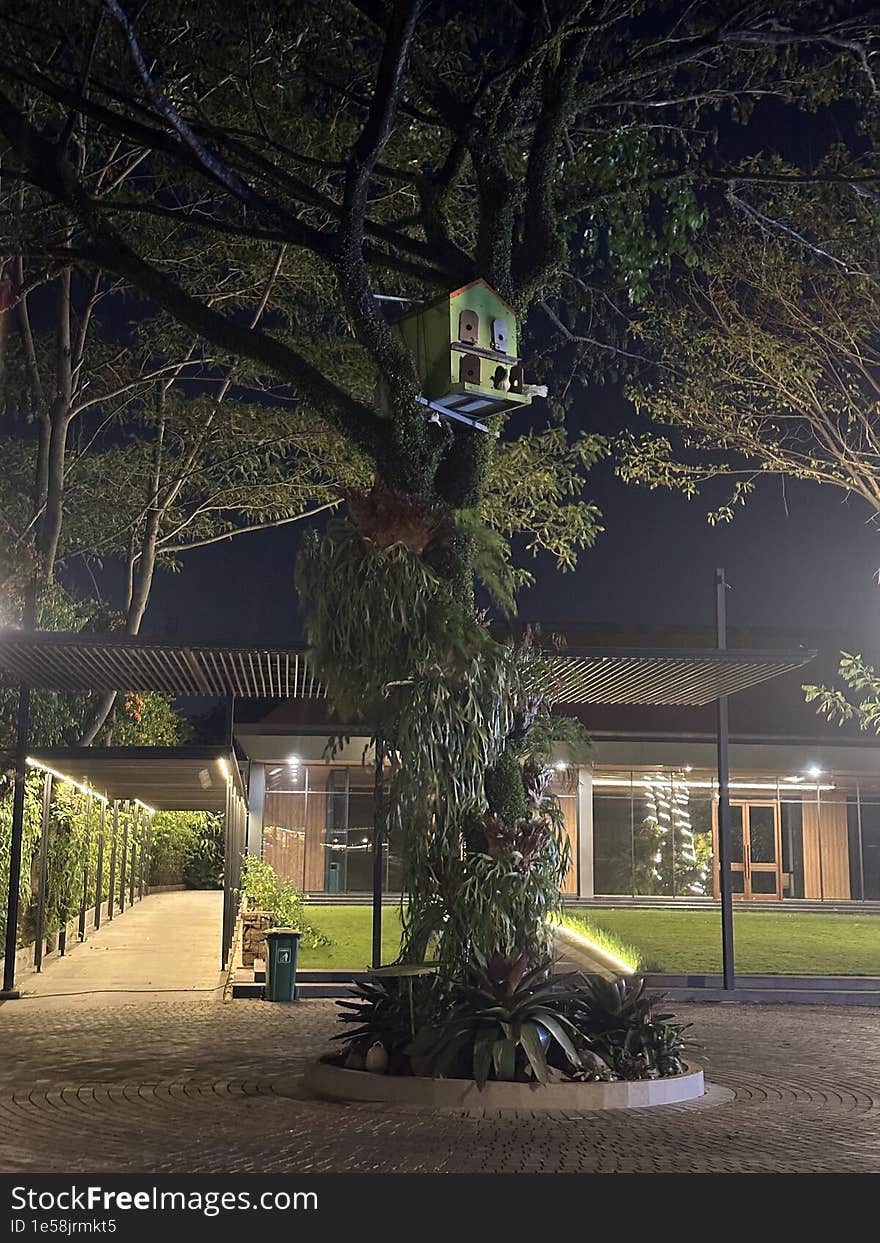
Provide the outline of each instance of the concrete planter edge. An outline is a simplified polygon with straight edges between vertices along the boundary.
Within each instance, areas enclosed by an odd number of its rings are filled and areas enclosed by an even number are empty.
[[[442,1108],[549,1111],[568,1110],[584,1111],[638,1108],[679,1103],[700,1098],[705,1092],[703,1069],[692,1061],[684,1074],[652,1080],[584,1083],[566,1082],[539,1085],[490,1081],[481,1089],[471,1080],[395,1076],[352,1070],[322,1062],[309,1064],[304,1073],[303,1085],[308,1094],[326,1099]]]

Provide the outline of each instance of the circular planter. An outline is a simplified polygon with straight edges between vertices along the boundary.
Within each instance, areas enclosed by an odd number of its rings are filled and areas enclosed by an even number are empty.
[[[687,1071],[681,1075],[651,1080],[604,1082],[557,1082],[544,1086],[526,1083],[489,1081],[481,1090],[473,1080],[384,1075],[353,1070],[317,1061],[305,1070],[304,1086],[310,1094],[327,1099],[447,1108],[554,1110],[568,1109],[582,1111],[637,1108],[677,1103],[703,1097],[705,1090],[702,1068],[691,1062]]]

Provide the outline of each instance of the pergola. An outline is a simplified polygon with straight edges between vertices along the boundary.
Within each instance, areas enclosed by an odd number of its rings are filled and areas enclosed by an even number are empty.
[[[41,750],[32,757],[28,749],[28,704],[31,689],[68,693],[110,691],[161,692],[172,696],[275,699],[324,697],[324,690],[310,669],[306,650],[296,646],[171,643],[124,636],[22,632],[0,631],[0,672],[20,683],[20,705],[15,762],[16,781],[10,858],[4,996],[14,996],[14,971],[21,861],[24,782],[29,757],[68,774],[85,773],[96,788],[133,793],[135,787],[149,792],[152,806],[181,806],[182,788],[206,762],[189,748],[174,748],[173,753],[151,748]],[[718,704],[717,730],[722,944],[725,988],[734,988],[728,753],[727,696],[807,665],[816,653],[810,650],[780,651],[726,648],[723,572],[717,572],[717,647],[685,649],[573,648],[554,654],[552,701],[560,706],[601,704],[691,706]],[[234,926],[230,869],[233,853],[240,854],[243,832],[241,823],[232,842],[227,828],[227,873],[224,912],[224,962]],[[378,829],[373,840],[374,882],[373,951],[381,942],[381,878],[383,843]],[[243,821],[228,800],[243,802],[243,787],[229,737],[226,820]]]

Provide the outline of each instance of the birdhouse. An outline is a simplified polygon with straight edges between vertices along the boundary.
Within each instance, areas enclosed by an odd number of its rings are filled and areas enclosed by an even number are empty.
[[[524,385],[522,367],[517,353],[518,335],[516,315],[510,306],[482,279],[477,279],[428,306],[422,306],[398,319],[394,326],[414,358],[424,397],[432,409],[454,417],[465,416],[468,421],[530,403],[533,389]]]

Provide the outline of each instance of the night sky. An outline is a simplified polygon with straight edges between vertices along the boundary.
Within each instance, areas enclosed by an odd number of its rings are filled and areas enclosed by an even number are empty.
[[[714,604],[713,571],[724,566],[731,586],[727,610],[731,627],[770,627],[804,636],[803,641],[818,646],[851,643],[868,656],[874,635],[880,636],[880,591],[875,580],[880,561],[880,530],[869,523],[867,507],[835,490],[787,480],[784,494],[779,480],[765,479],[732,523],[711,527],[705,518],[712,494],[690,501],[673,494],[628,486],[615,478],[609,464],[602,464],[591,473],[589,492],[602,507],[606,529],[593,550],[584,552],[575,573],[560,573],[548,557],[525,561],[538,573],[537,586],[520,593],[520,617],[550,626],[597,624],[690,627],[712,625]],[[188,554],[182,574],[158,574],[144,627],[144,634],[247,641],[296,641],[302,638],[292,576],[298,536],[296,525],[246,536]]]

